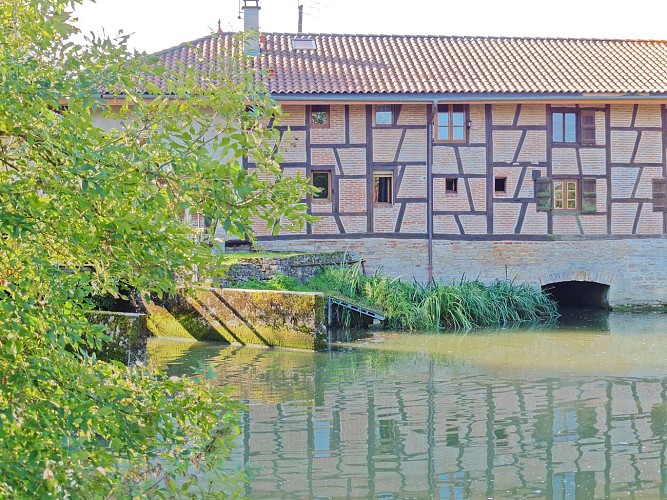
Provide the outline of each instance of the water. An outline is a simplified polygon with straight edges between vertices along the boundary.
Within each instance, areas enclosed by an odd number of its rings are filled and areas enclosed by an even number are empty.
[[[320,353],[162,341],[149,344],[149,354],[172,374],[188,373],[201,360],[216,367],[219,383],[236,386],[235,396],[248,404],[233,464],[250,464],[255,476],[245,491],[250,498],[560,498],[667,498],[667,314],[604,314],[570,317],[554,328],[483,331],[465,335],[377,332],[376,337]]]

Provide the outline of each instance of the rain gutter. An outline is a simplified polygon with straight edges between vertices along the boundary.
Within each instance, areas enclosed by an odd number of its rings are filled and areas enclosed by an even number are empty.
[[[437,111],[437,100],[433,100],[431,112],[427,124],[427,222],[428,244],[428,274],[429,286],[431,286],[433,279],[433,201],[433,177],[432,173],[433,161],[433,128],[434,118]]]
[[[667,100],[667,93],[427,93],[334,93],[321,92],[316,93],[270,93],[273,99],[284,102],[290,101],[363,102],[415,102],[430,103],[439,101],[454,102],[481,102],[490,103],[494,102],[535,101],[553,102],[558,101],[571,101],[575,102],[588,101],[642,101]]]

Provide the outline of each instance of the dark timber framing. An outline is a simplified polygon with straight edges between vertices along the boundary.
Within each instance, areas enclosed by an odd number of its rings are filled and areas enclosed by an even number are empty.
[[[605,129],[606,161],[606,177],[608,185],[606,196],[607,218],[607,234],[612,234],[612,195],[611,186],[609,185],[612,178],[611,155],[611,105],[605,105]]]
[[[661,113],[662,135],[663,151],[662,165],[662,173],[663,177],[667,177],[667,155],[665,152],[665,147],[667,147],[667,106],[663,104],[661,106]],[[667,233],[667,211],[663,215],[663,233]]]
[[[662,234],[647,234],[644,216],[651,216],[652,195],[646,193],[646,176],[667,175],[667,105],[659,104],[659,124],[647,122],[639,103],[615,109],[616,104],[588,102],[574,103],[505,103],[500,119],[495,119],[497,104],[457,100],[466,106],[466,142],[442,142],[434,139],[434,122],[438,102],[392,104],[393,124],[374,124],[374,102],[334,104],[330,108],[331,128],[317,128],[318,134],[316,139],[310,121],[311,104],[304,104],[304,123],[290,126],[291,131],[305,133],[305,161],[289,161],[282,164],[285,169],[303,169],[309,178],[313,171],[331,171],[331,202],[317,202],[307,197],[308,213],[330,218],[327,234],[315,234],[312,224],[306,224],[305,234],[258,238],[262,240],[304,239],[379,238],[445,240],[535,241],[585,239],[665,238],[667,231],[667,212],[661,215]],[[597,211],[582,213],[580,198],[577,210],[555,213],[552,209],[535,219],[536,199],[531,193],[535,169],[550,179],[571,178],[579,181],[579,197],[585,180],[594,187],[597,180]],[[553,143],[553,110],[577,113],[577,141],[573,143]],[[392,204],[374,204],[374,175],[379,172],[392,172]],[[581,143],[580,112],[594,112],[595,126],[605,128],[595,132],[596,143]],[[341,202],[350,183],[365,181],[365,203],[342,206]],[[506,193],[495,193],[494,184],[496,176],[507,177]],[[458,192],[445,195],[444,180],[457,179]],[[544,124],[527,114],[537,110],[544,115]],[[530,141],[541,140],[541,133],[544,137],[543,153]],[[493,157],[499,141],[505,141],[500,157]],[[622,189],[612,183],[619,177],[627,184]],[[656,134],[660,139],[661,155],[657,157]],[[281,140],[289,127],[279,126]],[[418,124],[415,111],[425,118]],[[345,131],[334,130],[342,121]],[[624,139],[623,151],[615,150]],[[595,222],[604,216],[606,225]],[[254,167],[244,159],[244,167]],[[540,224],[544,224],[543,234],[539,232]],[[619,213],[626,218],[620,224]],[[366,163],[361,169],[361,155]],[[441,102],[453,102],[446,97]]]
[[[494,176],[493,161],[493,116],[491,104],[485,104],[485,126],[486,148],[486,161],[487,165],[486,172],[486,203],[487,225],[487,234],[494,234],[494,193],[492,184]]]

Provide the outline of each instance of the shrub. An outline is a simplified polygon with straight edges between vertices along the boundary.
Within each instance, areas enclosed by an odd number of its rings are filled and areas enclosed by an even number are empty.
[[[404,282],[398,278],[391,278],[378,271],[369,277],[363,274],[360,264],[326,268],[306,284],[307,289],[342,295],[352,300],[382,309],[387,318],[387,326],[398,329],[415,330],[465,329],[519,322],[532,322],[550,320],[557,316],[557,304],[538,287],[509,280],[498,280],[487,286],[479,280],[462,280],[458,283],[448,284],[434,282],[428,285]]]

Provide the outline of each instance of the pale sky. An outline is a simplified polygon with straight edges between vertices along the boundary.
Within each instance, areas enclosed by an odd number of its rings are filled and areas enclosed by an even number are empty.
[[[667,3],[663,0],[503,0],[413,0],[409,1],[359,0],[300,0],[304,6],[304,32],[323,33],[529,36],[650,39],[667,39]],[[154,52],[207,35],[217,28],[219,18],[224,31],[239,31],[244,23],[238,19],[239,0],[98,0],[81,7],[77,12],[80,30],[100,32],[103,27],[108,35],[114,35],[121,29],[133,35],[130,46],[141,51]],[[266,32],[297,32],[298,0],[260,0],[260,29]]]

